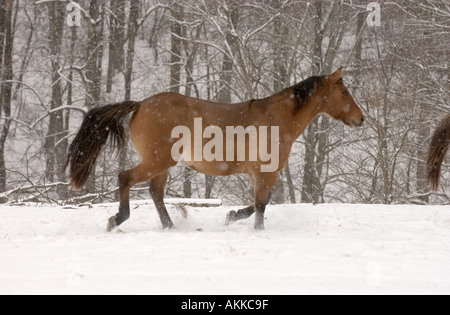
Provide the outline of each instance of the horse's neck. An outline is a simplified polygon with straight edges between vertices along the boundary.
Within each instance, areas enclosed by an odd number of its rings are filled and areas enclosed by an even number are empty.
[[[293,121],[294,130],[296,140],[311,123],[316,116],[320,113],[320,109],[321,105],[320,95],[315,95],[304,105],[294,114]]]
[[[297,101],[295,97],[294,91],[290,89],[287,89],[262,101],[266,104],[272,104],[266,109],[272,111],[284,122],[282,123],[291,125],[285,130],[290,132],[292,137],[296,139],[300,136],[313,120],[319,113],[321,104],[322,96],[317,92],[312,96],[310,100],[299,109],[297,109]]]

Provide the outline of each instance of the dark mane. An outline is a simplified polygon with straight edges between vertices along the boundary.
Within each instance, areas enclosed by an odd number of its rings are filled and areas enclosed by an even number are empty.
[[[318,87],[322,87],[324,78],[324,76],[313,76],[291,87],[293,89],[296,100],[297,98],[297,103],[296,112],[302,109],[302,108],[311,98],[315,91]]]

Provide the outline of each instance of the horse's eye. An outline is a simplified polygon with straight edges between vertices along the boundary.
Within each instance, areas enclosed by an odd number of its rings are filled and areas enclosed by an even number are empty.
[[[344,91],[343,90],[342,95],[346,97],[347,96],[350,94],[346,91]]]

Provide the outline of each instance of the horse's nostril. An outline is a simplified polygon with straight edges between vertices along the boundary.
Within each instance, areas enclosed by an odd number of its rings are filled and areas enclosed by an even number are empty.
[[[363,116],[361,116],[361,123],[364,123],[365,119],[365,117]]]

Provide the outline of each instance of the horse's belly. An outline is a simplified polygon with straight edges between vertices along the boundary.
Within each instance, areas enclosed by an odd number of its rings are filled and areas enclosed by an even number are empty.
[[[204,162],[206,161],[198,162],[187,162],[183,161],[182,163],[188,167],[196,171],[207,175],[214,176],[228,176],[233,174],[244,173],[243,169],[241,164],[226,162]]]

